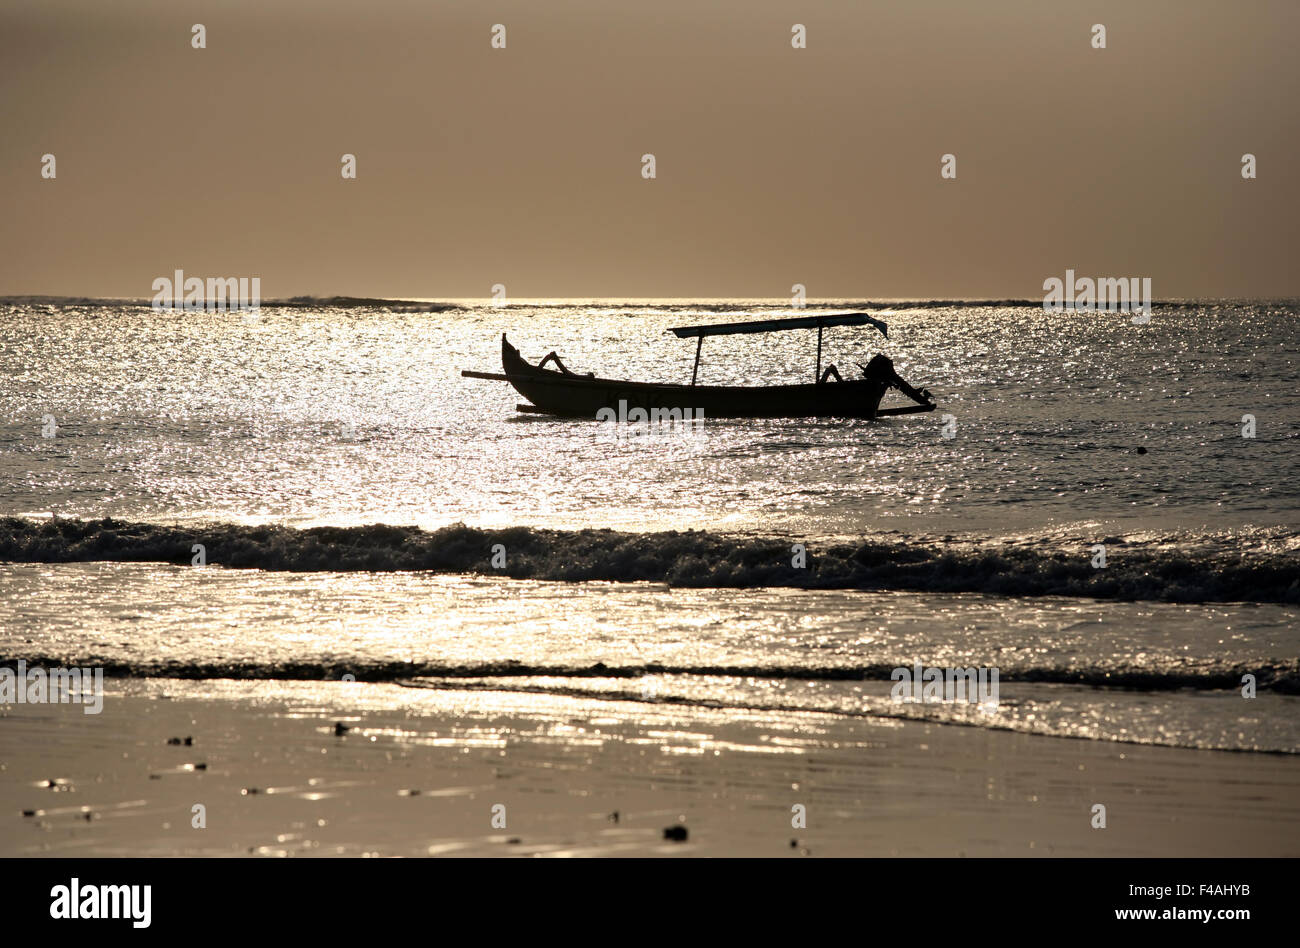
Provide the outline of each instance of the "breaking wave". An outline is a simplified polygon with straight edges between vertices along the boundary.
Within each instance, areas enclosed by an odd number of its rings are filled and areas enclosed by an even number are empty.
[[[886,665],[865,665],[860,667],[750,666],[548,666],[507,661],[469,665],[387,662],[296,662],[284,664],[99,663],[92,659],[78,664],[102,667],[110,680],[132,678],[264,681],[354,681],[343,688],[382,684],[444,692],[487,692],[688,707],[728,712],[813,713],[860,718],[902,719],[1060,737],[1241,752],[1300,755],[1300,738],[1287,705],[1300,690],[1300,662],[1263,661],[1252,667],[1219,667],[1161,673],[1143,668],[1001,668],[992,709],[970,700],[896,700]],[[1243,729],[1237,689],[1246,670],[1258,675],[1260,705],[1273,709],[1251,727]],[[1175,690],[1186,697],[1190,688],[1197,697],[1152,701],[1151,692]],[[27,657],[28,667],[69,665],[55,658]],[[1051,686],[1081,685],[1092,685],[1084,691]]]
[[[648,676],[815,682],[889,682],[896,665],[889,663],[820,666],[814,665],[671,665],[656,663],[622,665],[552,665],[507,661],[466,664],[349,659],[260,662],[125,661],[84,656],[72,661],[66,655],[31,654],[0,656],[0,666],[15,667],[20,659],[30,667],[59,667],[71,664],[101,668],[108,677],[130,678],[337,681],[350,674],[362,682],[380,683],[427,679],[442,680],[446,686],[498,688],[512,680],[554,679],[578,684],[585,680],[633,680]],[[1225,690],[1240,688],[1243,675],[1254,674],[1259,690],[1300,696],[1300,661],[1275,660],[1249,665],[1222,663],[1192,668],[1158,668],[1135,665],[999,665],[998,674],[1000,683],[1057,684],[1144,691]]]
[[[0,517],[0,561],[48,563],[86,561],[155,562],[190,565],[195,543],[205,546],[207,564],[232,568],[295,571],[424,571],[480,574],[560,582],[652,582],[694,588],[793,588],[969,592],[1014,596],[1068,596],[1126,600],[1300,603],[1300,532],[1279,528],[1249,543],[1234,535],[1107,537],[1107,566],[1094,569],[1086,541],[1064,538],[964,540],[891,536],[848,541],[806,541],[806,565],[793,566],[792,539],[695,531],[634,533],[600,530],[560,531],[527,527],[480,529],[458,524],[431,531],[411,526],[376,525],[308,528],[223,523],[172,525],[115,520],[31,519]],[[493,568],[493,550],[504,547],[505,566]]]

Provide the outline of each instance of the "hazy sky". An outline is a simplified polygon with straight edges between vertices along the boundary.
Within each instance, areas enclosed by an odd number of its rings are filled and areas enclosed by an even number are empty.
[[[150,297],[152,280],[182,267],[189,276],[261,276],[263,298],[309,293],[438,297],[486,296],[500,282],[511,297],[787,296],[795,282],[816,297],[1042,297],[1042,281],[1073,267],[1082,276],[1151,277],[1155,297],[1300,295],[1298,0],[1060,0],[923,0],[795,2],[772,0],[508,0],[449,2],[422,0],[0,0],[0,292]],[[1258,180],[1241,179],[1242,154],[1257,155]],[[342,154],[357,155],[357,180],[340,177]],[[207,49],[191,48],[191,24],[207,26]],[[1107,49],[1091,48],[1091,24],[1107,26]],[[940,178],[942,154],[956,155],[957,179]],[[807,26],[807,49],[791,48],[792,24]],[[492,24],[506,25],[507,48],[490,48]],[[41,178],[42,154],[56,155],[57,178]],[[642,154],[655,154],[657,178],[641,177]]]

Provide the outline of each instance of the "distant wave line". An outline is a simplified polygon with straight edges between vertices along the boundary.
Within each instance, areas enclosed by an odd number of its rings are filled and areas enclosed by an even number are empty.
[[[784,298],[687,299],[671,298],[654,299],[586,298],[560,299],[513,299],[497,305],[490,298],[429,300],[405,298],[377,298],[342,296],[296,296],[287,298],[261,300],[261,309],[304,309],[329,308],[374,309],[385,308],[417,313],[468,312],[552,309],[563,308],[727,312],[761,310],[794,310]],[[1039,297],[992,299],[933,299],[825,300],[810,301],[799,311],[814,311],[849,309],[876,311],[923,309],[1043,308],[1044,300]],[[84,306],[153,309],[149,298],[110,298],[28,295],[0,296],[0,305],[19,306]],[[1298,305],[1300,301],[1294,298],[1236,299],[1156,299],[1151,306],[1171,310],[1188,310],[1268,304],[1277,305]],[[1067,307],[1067,312],[1104,314],[1104,310]],[[178,314],[184,311],[183,306],[164,312]]]

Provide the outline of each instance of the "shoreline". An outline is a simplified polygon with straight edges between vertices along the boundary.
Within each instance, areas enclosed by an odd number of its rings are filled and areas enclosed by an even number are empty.
[[[103,715],[85,715],[77,704],[0,706],[0,856],[626,855],[639,856],[1300,856],[1300,758],[1068,739],[895,719],[854,718],[818,712],[758,712],[541,694],[442,690],[364,683],[109,678]],[[1106,806],[1107,828],[1092,829],[1092,806]],[[806,828],[792,828],[794,806],[805,806]],[[206,828],[192,828],[196,803],[205,806]],[[685,841],[665,839],[665,828],[685,827]]]

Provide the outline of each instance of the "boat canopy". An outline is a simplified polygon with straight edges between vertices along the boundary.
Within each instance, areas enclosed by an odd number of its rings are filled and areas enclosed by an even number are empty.
[[[824,314],[787,318],[704,325],[672,328],[668,330],[680,338],[720,335],[757,333],[806,328],[822,329],[830,326],[853,325],[871,325],[876,327],[888,338],[887,327],[884,322],[864,313],[843,313],[839,314]]]

